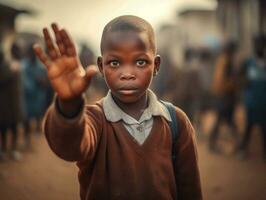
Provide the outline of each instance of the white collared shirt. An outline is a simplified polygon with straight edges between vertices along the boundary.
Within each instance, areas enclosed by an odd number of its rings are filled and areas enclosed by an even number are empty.
[[[167,109],[163,104],[159,102],[155,94],[150,90],[148,90],[148,106],[144,111],[141,116],[139,120],[134,119],[134,118],[127,114],[117,105],[113,99],[110,90],[104,99],[103,100],[103,109],[107,120],[111,122],[116,122],[122,120],[124,125],[127,130],[140,145],[142,145],[150,133],[153,125],[153,116],[160,116],[164,117],[167,121],[171,122],[171,118],[169,113]]]

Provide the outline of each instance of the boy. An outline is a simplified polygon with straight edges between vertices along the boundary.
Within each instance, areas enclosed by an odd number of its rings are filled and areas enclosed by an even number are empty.
[[[171,154],[171,148],[172,142],[171,131],[167,123],[172,120],[167,110],[157,99],[154,93],[148,89],[153,77],[157,74],[160,64],[160,58],[156,53],[153,30],[150,24],[143,19],[133,16],[121,16],[114,19],[106,25],[103,31],[101,42],[101,55],[97,61],[98,67],[110,90],[105,98],[93,105],[86,105],[85,100],[82,95],[88,86],[92,77],[96,72],[95,68],[88,67],[86,73],[80,65],[73,43],[64,29],[60,30],[56,24],[52,25],[58,49],[55,47],[46,28],[43,30],[49,57],[44,54],[40,47],[35,46],[35,53],[47,68],[49,77],[52,85],[57,94],[55,101],[48,110],[44,122],[44,131],[51,149],[60,157],[69,161],[76,161],[79,168],[80,195],[82,199],[163,199],[202,199],[193,128],[185,114],[177,107],[176,114],[178,121],[178,128],[180,133],[177,144],[175,169],[173,169]]]

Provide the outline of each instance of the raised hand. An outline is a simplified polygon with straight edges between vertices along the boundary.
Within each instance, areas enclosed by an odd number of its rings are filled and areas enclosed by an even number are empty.
[[[68,101],[76,98],[81,96],[84,91],[86,90],[89,85],[91,79],[97,72],[96,67],[88,66],[86,72],[81,65],[78,57],[76,51],[75,47],[70,37],[65,29],[59,29],[57,25],[53,22],[52,27],[56,40],[56,46],[54,43],[49,33],[47,28],[43,28],[43,33],[47,49],[48,55],[46,55],[39,45],[34,44],[35,53],[40,60],[46,67],[48,74],[49,79],[53,88],[61,100]]]

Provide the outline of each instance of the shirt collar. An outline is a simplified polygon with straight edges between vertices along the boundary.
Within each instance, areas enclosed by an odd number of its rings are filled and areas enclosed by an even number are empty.
[[[146,108],[138,121],[129,115],[124,112],[115,102],[111,94],[110,89],[105,97],[104,96],[103,103],[103,109],[107,120],[113,122],[118,122],[116,121],[122,120],[127,124],[138,124],[142,123],[142,122],[150,119],[154,116],[160,116],[164,117],[167,121],[172,121],[169,113],[166,107],[159,101],[158,100],[155,94],[150,90],[148,90],[148,99],[149,103],[147,108]]]

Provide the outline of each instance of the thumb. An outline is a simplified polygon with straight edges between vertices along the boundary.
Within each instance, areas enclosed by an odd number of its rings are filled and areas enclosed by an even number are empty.
[[[88,80],[91,80],[92,77],[98,73],[98,68],[94,65],[89,65],[86,69],[86,75],[85,75]]]
[[[83,78],[84,81],[86,86],[84,87],[87,87],[90,83],[91,80],[94,75],[98,73],[98,70],[96,66],[94,65],[90,65],[86,68],[85,72],[85,76]]]

